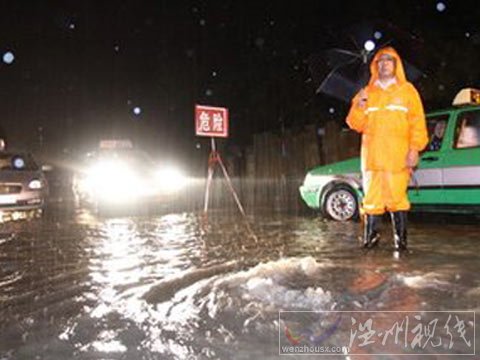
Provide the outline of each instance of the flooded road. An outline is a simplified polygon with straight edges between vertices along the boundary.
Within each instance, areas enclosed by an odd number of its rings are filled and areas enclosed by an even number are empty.
[[[239,215],[220,212],[210,212],[208,227],[198,213],[179,213],[124,217],[98,217],[86,211],[65,211],[53,209],[40,219],[2,223],[0,239],[0,359],[279,359],[279,340],[285,330],[278,311],[375,310],[445,311],[480,309],[480,265],[478,252],[480,228],[475,222],[458,225],[452,220],[416,221],[410,225],[411,255],[397,259],[393,257],[390,230],[385,221],[380,248],[364,253],[358,249],[359,223],[340,223],[325,221],[319,218],[270,214],[250,216],[249,221],[259,241],[249,236]],[[324,359],[356,358],[343,355],[315,357]],[[395,355],[382,355],[375,358],[396,359]],[[466,323],[467,330],[471,331],[472,323]],[[287,358],[310,358],[298,355]]]

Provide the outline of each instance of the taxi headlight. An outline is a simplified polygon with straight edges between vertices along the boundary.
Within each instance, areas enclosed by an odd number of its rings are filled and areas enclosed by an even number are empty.
[[[110,201],[119,202],[127,200],[133,200],[140,195],[141,188],[139,179],[131,169],[125,164],[121,162],[114,161],[112,162],[107,162],[99,163],[92,167],[89,171],[85,182],[84,187],[89,189],[97,197]]]
[[[309,173],[308,173],[305,178],[302,186],[313,189],[318,189],[322,188],[330,182],[334,180],[334,177],[329,175],[316,175]]]

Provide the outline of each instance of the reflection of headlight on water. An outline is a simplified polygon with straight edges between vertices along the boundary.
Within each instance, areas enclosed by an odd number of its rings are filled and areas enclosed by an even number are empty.
[[[177,169],[173,168],[168,168],[157,172],[156,176],[158,185],[163,192],[174,192],[179,190],[185,187],[187,180],[185,176]]]

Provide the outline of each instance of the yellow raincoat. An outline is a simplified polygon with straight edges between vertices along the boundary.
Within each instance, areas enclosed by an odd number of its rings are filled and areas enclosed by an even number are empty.
[[[407,192],[411,169],[407,167],[406,158],[409,150],[422,151],[428,142],[424,111],[419,94],[412,84],[406,80],[404,70],[399,56],[393,48],[388,47],[378,51],[370,65],[371,77],[369,83],[364,89],[367,96],[367,103],[365,108],[356,107],[360,93],[354,97],[347,119],[348,126],[362,134],[361,158],[362,166],[363,184],[365,195],[362,207],[362,211],[367,214],[376,215],[389,211],[404,211],[410,209]],[[381,55],[387,53],[396,59],[395,75],[397,81],[384,89],[377,84],[378,76],[377,60]]]

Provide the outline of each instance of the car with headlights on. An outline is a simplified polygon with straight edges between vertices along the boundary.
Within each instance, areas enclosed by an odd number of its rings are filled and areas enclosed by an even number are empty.
[[[97,152],[88,154],[84,162],[73,178],[73,192],[78,205],[93,206],[97,211],[107,210],[140,208],[158,204],[167,204],[174,200],[178,193],[186,184],[186,179],[178,169],[158,166],[145,151],[128,148],[114,148],[101,149]]]
[[[46,204],[46,200],[48,195],[48,184],[42,169],[37,164],[32,154],[23,152],[7,151],[0,151],[0,210],[2,213],[7,212],[14,212],[37,210],[41,211]]]
[[[408,192],[413,211],[476,214],[480,214],[480,90],[467,88],[460,91],[455,98],[452,107],[428,113],[426,117],[430,142],[421,154],[419,163],[412,176]],[[299,189],[302,198],[309,208],[319,210],[325,217],[344,222],[358,217],[359,209],[363,194],[359,157],[343,161],[314,168],[309,171]]]

